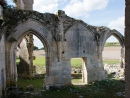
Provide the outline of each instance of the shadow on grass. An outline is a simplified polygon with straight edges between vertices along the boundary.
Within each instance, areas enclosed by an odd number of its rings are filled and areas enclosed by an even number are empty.
[[[19,86],[24,88],[24,90],[25,91],[23,91],[17,95],[19,96],[7,97],[10,98],[125,98],[124,94],[125,88],[125,84],[124,82],[120,80],[110,79],[99,81],[92,82],[86,85],[73,85],[66,87],[56,88],[54,87],[49,90],[45,90],[43,87],[44,82],[44,78],[36,78],[31,80],[25,79],[18,79],[18,84]],[[25,90],[25,88],[30,84],[34,86],[34,90],[33,91],[29,91]],[[81,79],[82,74],[72,74],[72,75],[74,78],[75,79]]]
[[[80,73],[72,73],[71,75],[73,79],[82,79],[82,74]]]
[[[25,90],[29,85],[33,85],[34,88],[39,89],[40,88],[41,89],[45,84],[45,74],[39,74],[34,76],[36,77],[32,79],[30,79],[18,78],[17,85],[17,86],[21,88],[21,87]]]

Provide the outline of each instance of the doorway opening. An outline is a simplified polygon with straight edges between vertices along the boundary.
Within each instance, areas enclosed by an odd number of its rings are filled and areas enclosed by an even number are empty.
[[[72,83],[72,84],[77,85],[86,84],[87,82],[87,69],[86,66],[87,68],[86,64],[87,65],[86,61],[87,63],[86,58],[71,58],[71,73],[72,81],[71,79]]]

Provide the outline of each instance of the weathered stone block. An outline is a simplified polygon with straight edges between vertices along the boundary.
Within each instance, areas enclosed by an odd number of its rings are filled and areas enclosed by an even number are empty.
[[[58,71],[62,70],[62,67],[60,66],[53,66],[52,68],[51,66],[51,71],[57,71],[58,69]]]
[[[54,81],[54,77],[52,76],[47,76],[46,75],[45,80],[46,85],[52,85]]]

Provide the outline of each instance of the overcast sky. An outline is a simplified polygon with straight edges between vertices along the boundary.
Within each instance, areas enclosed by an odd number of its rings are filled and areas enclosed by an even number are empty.
[[[34,0],[34,10],[38,11],[42,13],[48,12],[50,13],[54,13],[54,15],[57,11],[58,10],[64,10],[67,15],[77,19],[80,19],[87,23],[91,25],[98,26],[104,26],[108,27],[112,29],[116,29],[117,30],[124,35],[124,24],[125,6],[125,0]],[[41,44],[35,36],[34,44],[39,47],[43,47],[42,44],[42,42]],[[108,41],[117,41],[116,38],[112,37],[107,40]],[[12,5],[12,0],[7,0],[8,3]]]

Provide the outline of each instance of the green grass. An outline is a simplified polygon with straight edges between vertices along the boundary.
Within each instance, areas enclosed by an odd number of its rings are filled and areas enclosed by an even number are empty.
[[[34,87],[35,92],[36,90],[39,91],[40,94],[36,95],[38,96],[30,97],[27,98],[79,98],[79,96],[83,96],[83,98],[125,98],[125,97],[121,95],[122,96],[118,96],[117,93],[124,93],[125,89],[125,83],[121,81],[117,80],[108,79],[108,80],[97,81],[90,83],[87,85],[72,85],[68,87],[57,88],[47,91],[49,90],[44,90],[44,88],[42,88],[42,79],[31,80],[27,80],[19,79],[18,82],[18,84],[23,86],[25,86],[23,85],[28,86],[27,84],[32,84]],[[43,90],[45,91],[42,91]]]
[[[71,67],[80,68],[82,67],[82,59],[80,58],[75,58],[77,59],[74,58],[72,59],[71,60]],[[40,57],[35,57],[37,58],[33,61],[34,65],[39,66],[45,66],[45,58],[43,57],[44,58]],[[118,60],[104,60],[103,63],[110,64],[118,64],[121,62]],[[17,57],[16,63],[18,64],[19,60]]]
[[[34,87],[35,88],[42,88],[44,83],[43,79],[25,79],[19,78],[17,82],[17,83],[19,87],[23,87],[25,89],[28,87],[26,86],[33,85]]]
[[[106,64],[119,64],[120,62],[120,60],[103,60],[103,63]]]
[[[33,61],[34,65],[43,66],[45,66],[45,58],[43,57],[35,57],[37,58]]]
[[[43,82],[45,82],[44,78],[30,79],[32,80],[27,79],[23,79],[19,78],[17,83],[18,85],[18,87],[23,87],[25,92],[27,92],[26,90],[27,86],[31,85],[35,86],[34,87],[35,92],[39,92],[39,94],[34,96],[35,97],[27,97],[30,98],[62,98],[79,98],[80,95],[84,97],[82,98],[124,98],[124,96],[119,96],[115,93],[121,92],[122,94],[125,90],[125,83],[121,81],[112,79],[105,80],[101,81],[97,81],[90,83],[87,85],[72,85],[68,87],[56,88],[53,90],[48,90],[50,91],[44,90],[44,88],[43,87],[45,83]],[[72,75],[73,79],[72,78],[72,83],[77,84],[82,83],[82,74],[77,74],[73,73]],[[72,67],[81,67],[82,61],[82,59],[71,59],[71,63]],[[45,58],[36,58],[36,60],[34,60],[34,65],[43,66],[45,66]],[[112,64],[119,63],[119,60],[104,60],[104,63]],[[110,75],[109,78],[112,78]],[[19,61],[18,58],[17,61]]]
[[[73,77],[72,80],[72,84],[78,83],[82,83],[82,73],[77,73],[79,74],[75,73],[72,73],[71,76]]]
[[[16,65],[18,65],[20,61],[19,57],[17,57],[16,60]]]
[[[82,67],[82,59],[78,58],[75,59],[74,57],[72,60],[71,58],[71,67],[80,68]]]
[[[39,66],[45,66],[45,58],[43,57],[35,57],[37,58],[33,61],[34,65]],[[71,62],[71,66],[74,67],[78,68],[81,67],[82,63],[82,59],[72,59]],[[20,61],[17,57],[16,63],[18,64],[19,60]]]
[[[118,42],[106,42],[105,45],[105,47],[116,46],[120,46],[120,43]]]
[[[34,61],[33,62],[34,65],[41,66],[45,66],[45,58],[43,57],[36,57]],[[19,61],[20,62],[19,58],[16,59],[16,63],[18,66]]]

